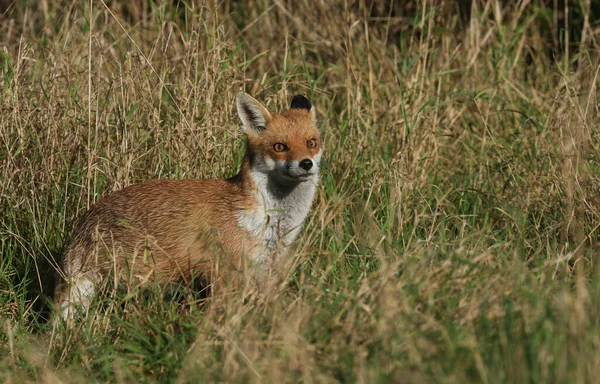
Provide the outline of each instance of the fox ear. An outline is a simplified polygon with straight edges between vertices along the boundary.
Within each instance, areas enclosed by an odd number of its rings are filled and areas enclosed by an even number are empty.
[[[313,122],[316,122],[316,111],[307,98],[302,95],[296,95],[292,100],[291,105],[291,109],[305,109],[309,111]]]
[[[237,112],[243,124],[243,128],[246,133],[251,132],[255,134],[260,133],[264,130],[271,119],[271,115],[265,107],[252,97],[245,93],[238,93],[236,98]]]
[[[291,108],[294,109],[304,109],[309,110],[313,107],[312,106],[307,98],[302,95],[296,95],[292,100],[291,104]]]

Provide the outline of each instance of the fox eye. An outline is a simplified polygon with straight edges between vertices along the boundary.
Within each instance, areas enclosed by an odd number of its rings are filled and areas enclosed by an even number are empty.
[[[286,150],[287,148],[285,144],[281,143],[275,143],[273,147],[276,152],[282,152]]]
[[[311,139],[307,141],[307,144],[308,148],[316,148],[317,146],[317,144],[316,139]]]

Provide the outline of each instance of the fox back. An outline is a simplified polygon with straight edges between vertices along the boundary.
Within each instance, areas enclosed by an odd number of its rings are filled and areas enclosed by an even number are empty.
[[[316,192],[322,150],[315,118],[315,111],[306,98],[299,95],[293,98],[290,110],[280,114],[272,113],[249,95],[240,92],[235,100],[246,138],[246,150],[238,174],[227,179],[152,180],[133,185],[102,198],[79,219],[70,242],[65,249],[60,264],[61,281],[55,290],[55,300],[61,309],[63,318],[68,319],[79,309],[86,311],[99,286],[108,283],[108,275],[116,282],[123,280],[137,284],[156,281],[162,284],[177,281],[185,282],[197,277],[214,292],[227,276],[245,271],[252,280],[260,282],[268,271],[275,255],[283,254],[297,236],[308,213]]]

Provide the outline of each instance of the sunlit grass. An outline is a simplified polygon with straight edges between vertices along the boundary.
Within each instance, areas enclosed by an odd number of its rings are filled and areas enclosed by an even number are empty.
[[[38,4],[9,3],[0,22],[0,382],[46,381],[185,382],[592,382],[600,373],[600,289],[597,254],[600,198],[598,156],[598,26],[589,10],[573,4],[566,24],[563,11],[541,1],[519,8],[483,0],[465,9],[448,2],[405,2],[390,9],[377,2],[239,2],[199,5],[194,2],[102,3],[45,1]],[[227,177],[237,172],[244,145],[234,107],[234,95],[243,89],[274,110],[286,109],[294,94],[306,94],[317,109],[326,152],[318,196],[294,251],[266,291],[246,298],[235,294],[207,299],[182,287],[178,300],[165,300],[165,289],[153,286],[140,291],[125,287],[98,297],[89,313],[68,330],[48,324],[55,265],[79,215],[102,196],[136,182],[156,178]]]

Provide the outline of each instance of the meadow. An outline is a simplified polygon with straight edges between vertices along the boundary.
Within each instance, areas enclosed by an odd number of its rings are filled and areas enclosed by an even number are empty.
[[[93,1],[40,0],[33,1],[0,1],[0,383],[153,382],[333,382],[590,383],[600,376],[600,144],[598,87],[600,36],[600,1],[493,0],[455,1],[292,0],[212,1],[179,0]],[[102,196],[136,182],[156,178],[228,177],[236,173],[245,146],[233,100],[239,91],[247,92],[275,111],[285,110],[295,94],[305,94],[316,108],[325,150],[318,196],[304,228],[277,279],[249,300],[236,293],[203,299],[191,291],[178,300],[166,300],[161,287],[118,291],[98,297],[89,313],[69,329],[49,323],[57,261],[72,232],[74,221]]]

